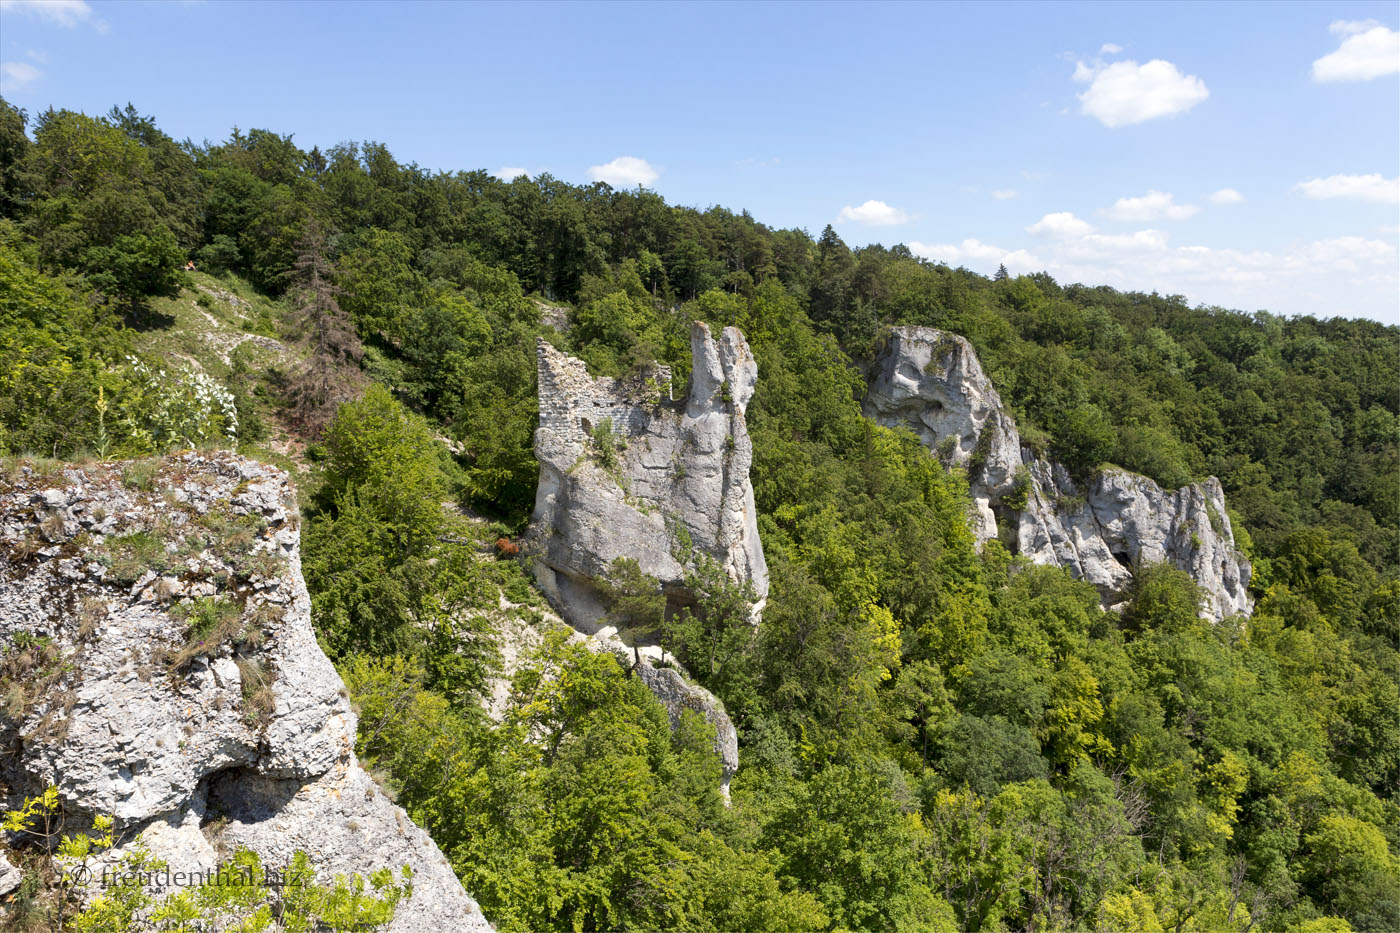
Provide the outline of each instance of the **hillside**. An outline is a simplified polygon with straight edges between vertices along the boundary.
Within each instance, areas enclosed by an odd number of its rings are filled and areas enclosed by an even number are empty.
[[[32,119],[0,106],[0,444],[17,472],[222,447],[287,469],[302,507],[301,556],[315,633],[359,710],[358,759],[432,840],[497,929],[1383,931],[1400,924],[1400,327],[1190,307],[1181,298],[966,271],[917,259],[903,246],[849,249],[833,231],[773,230],[745,213],[668,205],[654,192],[403,166],[378,142],[302,152],[290,137],[258,129],[205,145],[175,142],[131,107],[100,118],[54,110]],[[978,436],[940,448],[930,392],[883,416],[882,354],[909,328],[967,347],[1015,440],[994,483]],[[1105,575],[1037,555],[1031,532],[1000,534],[1014,513],[1097,521],[1095,490],[1149,489],[1185,490],[1167,561],[1100,548]],[[738,771],[715,752],[716,721],[666,708],[644,681],[668,666],[721,708],[738,735]],[[638,654],[597,651],[549,624],[546,596],[565,620],[613,627]],[[696,322],[755,368],[693,367]],[[1204,554],[1237,570],[1203,600]],[[578,585],[537,590],[544,568]],[[563,390],[539,378],[555,371],[582,374]],[[7,691],[21,643],[4,641]],[[754,615],[760,566],[768,598]]]

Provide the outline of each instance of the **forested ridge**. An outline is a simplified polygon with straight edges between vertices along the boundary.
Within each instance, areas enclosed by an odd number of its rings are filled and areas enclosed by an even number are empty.
[[[130,105],[98,118],[65,110],[26,115],[0,100],[0,448],[13,457],[140,457],[179,447],[225,444],[284,463],[269,438],[289,430],[302,476],[304,568],[318,632],[361,711],[360,755],[436,842],[500,930],[1392,930],[1400,926],[1400,329],[1372,322],[1191,307],[1183,298],[956,269],[915,258],[905,246],[848,248],[833,231],[774,230],[744,212],[671,206],[653,191],[404,166],[379,142],[303,151],[289,134],[235,130],[221,143],[176,142]],[[541,336],[611,376],[660,360],[687,379],[690,321],[742,328],[759,363],[749,415],[755,499],[773,587],[757,633],[741,622],[731,587],[710,579],[697,632],[678,633],[682,661],[724,702],[740,733],[742,765],[725,808],[706,726],[688,719],[679,730],[625,666],[552,637],[519,675],[504,722],[489,721],[477,701],[497,660],[484,613],[505,596],[523,620],[543,608],[518,560],[480,561],[474,537],[517,536],[535,499],[535,338]],[[1171,486],[1218,475],[1253,570],[1254,615],[1203,623],[1191,579],[1168,567],[1141,567],[1123,612],[1102,612],[1097,591],[1058,569],[1031,567],[993,541],[979,554],[966,522],[967,482],[914,439],[862,418],[863,368],[896,324],[933,325],[968,337],[1029,444],[1087,473],[1112,462]],[[177,323],[217,312],[212,297],[240,303],[242,327],[289,350],[276,358],[201,359]],[[639,586],[627,612],[660,615]],[[723,650],[686,656],[701,638]]]

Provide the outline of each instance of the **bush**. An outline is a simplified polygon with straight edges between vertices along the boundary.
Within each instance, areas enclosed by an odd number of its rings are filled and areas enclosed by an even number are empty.
[[[1053,433],[1055,452],[1071,473],[1081,478],[1087,477],[1113,452],[1117,439],[1117,434],[1111,421],[1103,411],[1095,405],[1084,404],[1066,413],[1059,421]]]
[[[596,455],[601,466],[610,473],[619,469],[619,454],[627,447],[625,436],[614,431],[613,423],[611,417],[605,417],[593,428],[591,435]]]
[[[203,269],[217,276],[239,267],[241,256],[236,241],[225,234],[217,234],[203,247],[197,253],[197,263]]]

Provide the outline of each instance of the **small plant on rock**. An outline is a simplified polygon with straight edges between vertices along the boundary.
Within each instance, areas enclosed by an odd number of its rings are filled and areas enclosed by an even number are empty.
[[[205,597],[186,601],[172,608],[171,614],[174,618],[186,621],[188,625],[183,646],[167,654],[166,659],[172,669],[182,668],[197,656],[214,657],[222,646],[236,639],[242,631],[241,620],[242,610],[239,605],[219,597]]]
[[[1029,472],[1024,465],[1016,469],[1011,491],[1002,497],[1002,503],[1013,510],[1022,511],[1027,507],[1032,482]]]
[[[108,546],[108,578],[119,585],[130,585],[140,578],[149,570],[161,573],[169,569],[171,565],[163,541],[148,531],[137,531],[129,534],[113,538]]]
[[[608,417],[600,420],[592,431],[592,438],[596,454],[601,465],[610,472],[619,470],[619,454],[627,448],[625,437],[614,430],[612,418]]]
[[[123,484],[128,488],[144,492],[153,491],[159,473],[160,463],[159,459],[145,459],[133,461],[124,466],[121,473]]]
[[[275,694],[273,690],[273,675],[264,662],[256,659],[238,659],[236,663],[239,671],[244,715],[250,724],[258,728],[265,726],[271,720],[275,707]]]

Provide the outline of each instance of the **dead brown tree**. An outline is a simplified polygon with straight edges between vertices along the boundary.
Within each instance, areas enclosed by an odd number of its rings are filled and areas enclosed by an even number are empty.
[[[341,291],[335,283],[335,269],[327,255],[325,234],[316,220],[311,218],[298,245],[297,256],[290,272],[291,284],[289,294],[293,303],[292,324],[305,355],[294,370],[287,386],[293,421],[308,435],[318,435],[333,416],[339,404],[356,396],[366,380],[357,365],[363,354],[363,347],[353,324],[336,300]]]

